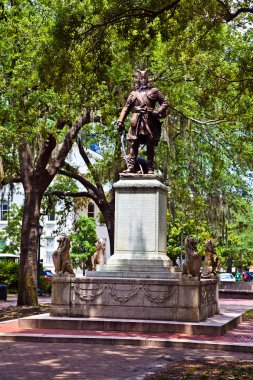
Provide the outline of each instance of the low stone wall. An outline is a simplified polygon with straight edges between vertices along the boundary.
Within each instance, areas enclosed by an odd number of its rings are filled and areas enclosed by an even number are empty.
[[[216,279],[198,280],[185,278],[180,280],[152,279],[96,278],[78,278],[59,276],[53,279],[52,299],[50,315],[56,317],[102,318],[151,320],[178,321],[198,322],[219,312],[218,301],[218,285]]]
[[[253,282],[249,282],[240,281],[236,282],[219,282],[219,296],[223,298],[238,298],[253,299]]]

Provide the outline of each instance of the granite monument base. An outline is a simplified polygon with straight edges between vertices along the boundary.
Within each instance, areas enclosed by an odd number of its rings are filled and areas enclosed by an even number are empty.
[[[167,254],[167,187],[161,183],[158,176],[154,175],[121,174],[119,181],[114,184],[115,192],[115,225],[114,254],[110,257],[105,266],[97,266],[97,272],[86,272],[85,277],[99,277],[152,278],[179,278],[177,271]]]
[[[85,277],[79,278],[74,278],[70,276],[54,276],[53,283],[51,316],[60,317],[105,318],[166,321],[175,321],[198,322],[218,312],[218,287],[216,279],[200,280],[193,278],[183,277],[179,269],[174,266],[167,254],[167,188],[156,175],[130,175],[122,174],[119,181],[114,184],[115,192],[115,252],[104,266],[97,266],[97,271],[87,271]]]
[[[53,284],[52,301],[50,315],[56,317],[111,318],[120,319],[153,320],[175,321],[198,322],[219,312],[218,303],[218,284],[216,279],[197,280],[193,278],[169,279],[103,278],[75,278],[67,276],[58,276],[53,278]]]

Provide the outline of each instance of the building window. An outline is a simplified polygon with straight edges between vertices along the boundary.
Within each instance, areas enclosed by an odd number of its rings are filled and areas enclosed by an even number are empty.
[[[55,211],[56,210],[51,210],[48,214],[48,221],[55,221],[56,220]]]
[[[53,263],[52,255],[54,253],[50,251],[46,251],[46,265],[49,265]]]
[[[54,253],[55,243],[55,239],[50,237],[49,237],[47,238],[46,239],[46,254],[45,261],[46,265],[51,265],[53,262],[52,257],[53,251]]]
[[[46,241],[46,248],[49,250],[54,250],[55,244],[55,239],[53,238],[47,238]]]
[[[7,218],[8,211],[9,207],[9,205],[7,201],[3,200],[1,203],[1,220],[6,220]]]
[[[88,205],[88,217],[93,218],[95,217],[95,210],[94,203],[90,202]]]

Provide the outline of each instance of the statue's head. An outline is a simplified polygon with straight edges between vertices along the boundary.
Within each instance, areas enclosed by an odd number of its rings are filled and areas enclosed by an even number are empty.
[[[59,244],[59,246],[64,245],[70,245],[70,241],[69,237],[65,234],[63,234],[59,237],[58,237],[57,241]]]
[[[143,70],[139,70],[138,68],[134,74],[134,75],[137,79],[137,86],[140,87],[146,87],[150,84],[148,76],[153,74],[152,73],[149,69]]]
[[[205,250],[211,252],[215,252],[214,242],[212,240],[208,240],[205,245]]]
[[[186,251],[191,251],[189,252],[196,251],[197,251],[197,244],[198,244],[196,239],[192,236],[187,236],[185,239],[185,243]]]

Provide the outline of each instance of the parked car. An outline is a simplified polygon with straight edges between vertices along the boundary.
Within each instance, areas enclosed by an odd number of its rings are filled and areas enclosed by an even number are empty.
[[[230,282],[235,282],[236,280],[236,278],[232,275],[234,274],[228,273],[220,273],[219,276],[219,280],[223,282],[223,281]]]
[[[53,272],[52,274],[51,270],[43,270],[43,275],[46,280],[51,281],[52,281],[53,276]]]
[[[248,271],[244,271],[243,273],[243,277],[242,275],[244,281],[250,281],[250,279],[251,279]]]
[[[253,272],[245,271],[243,273],[243,280],[246,281],[252,281],[253,279]]]

